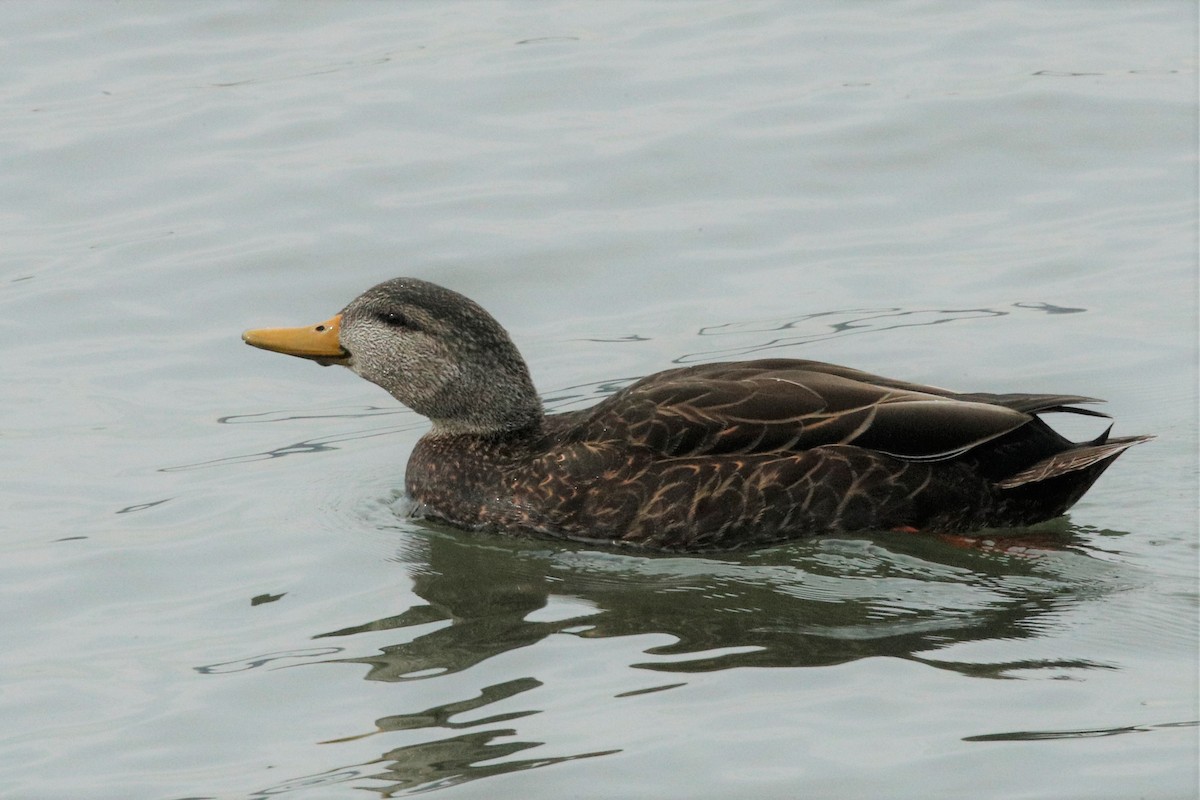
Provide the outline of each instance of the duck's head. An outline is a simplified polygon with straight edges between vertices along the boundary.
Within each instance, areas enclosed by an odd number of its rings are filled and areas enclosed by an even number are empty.
[[[314,360],[323,365],[341,364],[381,387],[406,406],[434,421],[434,433],[499,434],[538,425],[543,410],[525,363],[503,327],[479,305],[454,291],[414,278],[398,278],[376,285],[353,300],[338,314],[326,321],[309,327],[248,330],[242,340],[255,347]]]

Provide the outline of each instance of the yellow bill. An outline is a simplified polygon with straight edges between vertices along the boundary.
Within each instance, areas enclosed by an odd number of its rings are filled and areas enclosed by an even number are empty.
[[[262,349],[315,360],[324,363],[334,363],[348,359],[349,353],[341,347],[338,337],[341,319],[340,313],[326,321],[314,326],[291,328],[274,328],[247,330],[242,334],[243,342]]]

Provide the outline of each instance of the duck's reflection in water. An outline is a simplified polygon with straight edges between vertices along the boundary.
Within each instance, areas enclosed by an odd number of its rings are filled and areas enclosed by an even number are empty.
[[[633,668],[685,674],[737,667],[819,667],[879,656],[911,660],[972,676],[994,678],[1105,667],[1077,659],[977,663],[940,659],[937,652],[964,641],[1028,639],[1050,629],[1066,606],[1094,597],[1115,584],[1113,565],[1080,552],[1077,531],[1061,521],[1013,537],[973,540],[974,547],[903,533],[855,539],[816,539],[762,551],[703,557],[675,557],[581,550],[577,545],[483,536],[426,528],[410,535],[401,554],[425,603],[390,616],[318,635],[322,643],[395,629],[400,640],[373,655],[340,660],[367,665],[368,680],[395,682],[427,680],[462,672],[489,659],[557,635],[596,638],[657,634],[662,644],[644,650]],[[503,773],[620,751],[615,749],[535,759],[505,759],[544,743],[518,740],[514,722],[540,710],[515,707],[512,700],[543,685],[532,675],[485,686],[459,701],[379,718],[370,733],[431,729],[455,735],[387,751],[373,764],[359,764],[305,779],[318,782],[370,779],[384,784],[371,790],[390,795],[450,785]],[[509,710],[464,721],[457,718],[501,701]]]

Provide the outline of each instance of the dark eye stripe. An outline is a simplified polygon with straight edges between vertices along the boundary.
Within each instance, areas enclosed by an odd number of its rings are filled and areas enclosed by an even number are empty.
[[[393,327],[409,327],[409,321],[404,315],[397,312],[380,312],[375,315],[379,320]]]

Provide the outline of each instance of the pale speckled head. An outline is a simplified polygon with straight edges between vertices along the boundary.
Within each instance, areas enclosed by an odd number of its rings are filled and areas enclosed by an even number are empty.
[[[316,360],[323,364],[341,364],[383,388],[404,405],[434,421],[434,433],[449,434],[469,433],[486,434],[517,430],[539,424],[543,410],[524,361],[502,326],[476,303],[462,295],[429,282],[411,278],[397,278],[374,286],[349,303],[340,314],[322,324],[306,328],[247,331],[242,338],[252,345]]]
[[[541,419],[542,409],[525,363],[503,327],[479,305],[463,295],[428,282],[410,278],[397,278],[380,284],[363,293],[343,309],[339,341],[349,355],[346,366],[364,378],[381,386],[406,406],[434,421],[440,431],[477,433],[522,428]]]

